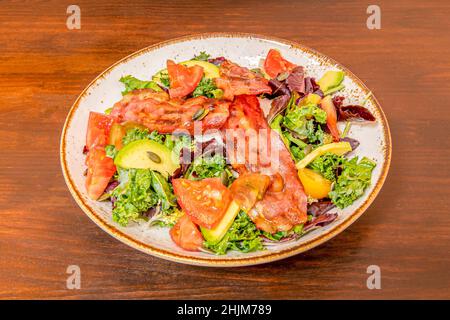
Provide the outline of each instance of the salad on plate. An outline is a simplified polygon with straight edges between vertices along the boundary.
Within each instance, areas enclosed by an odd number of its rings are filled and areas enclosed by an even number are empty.
[[[318,80],[307,75],[304,67],[287,60],[276,49],[270,49],[258,68],[250,69],[232,62],[225,57],[213,57],[202,51],[190,60],[178,63],[167,59],[166,67],[147,79],[139,79],[125,74],[120,80],[123,84],[122,99],[104,113],[90,112],[84,150],[87,168],[85,184],[88,196],[94,200],[112,202],[112,220],[124,227],[147,220],[149,228],[167,228],[173,242],[184,250],[205,252],[221,255],[233,250],[245,253],[264,249],[282,242],[295,241],[311,230],[325,226],[339,217],[336,208],[345,208],[363,195],[371,182],[372,171],[377,164],[372,160],[351,155],[360,143],[348,135],[352,121],[376,121],[376,117],[363,105],[348,105],[340,92],[344,87],[344,71],[328,70]]]

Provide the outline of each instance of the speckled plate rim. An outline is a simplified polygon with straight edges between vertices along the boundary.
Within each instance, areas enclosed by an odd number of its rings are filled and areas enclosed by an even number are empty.
[[[360,217],[374,200],[380,191],[386,179],[390,165],[392,153],[392,142],[388,123],[385,115],[379,103],[372,93],[369,98],[379,113],[385,142],[384,151],[384,164],[379,178],[371,193],[367,197],[363,204],[352,213],[344,220],[333,228],[315,238],[296,246],[275,252],[269,252],[265,255],[253,257],[239,257],[215,259],[188,256],[161,249],[135,239],[125,234],[112,225],[103,220],[83,199],[71,178],[66,159],[66,134],[74,113],[79,106],[80,100],[85,96],[88,89],[99,79],[105,76],[113,68],[135,57],[171,44],[192,40],[221,37],[248,38],[277,42],[306,52],[337,66],[361,88],[365,94],[371,93],[364,83],[342,64],[306,46],[291,41],[264,35],[233,32],[235,33],[206,33],[184,36],[157,43],[135,52],[116,62],[101,73],[82,91],[70,109],[62,130],[60,146],[60,160],[65,181],[75,201],[90,219],[106,232],[118,240],[140,251],[157,257],[176,262],[193,265],[215,267],[237,267],[261,264],[279,260],[307,251],[333,238],[344,230]]]

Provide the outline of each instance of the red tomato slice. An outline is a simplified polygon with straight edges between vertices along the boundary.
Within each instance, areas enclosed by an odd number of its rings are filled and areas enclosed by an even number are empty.
[[[185,179],[173,179],[172,182],[175,194],[182,209],[191,219],[195,223],[206,228],[213,228],[222,218],[226,211],[231,200],[231,192],[222,183],[220,178],[208,178],[197,181],[193,181]]]
[[[199,248],[201,248],[204,240],[198,228],[190,219],[187,215],[183,215],[175,225],[169,232],[172,239],[178,246],[186,250],[193,251],[199,251]]]
[[[114,118],[108,115],[103,114],[95,112],[90,112],[88,121],[88,125],[86,137],[86,147],[89,149],[95,146],[104,146],[108,144],[109,131],[113,122],[114,122]]]
[[[116,170],[112,158],[106,156],[105,152],[104,147],[97,146],[90,149],[86,161],[88,167],[86,180],[85,184],[87,192],[90,198],[94,200],[98,199],[103,193],[109,182]]]
[[[230,189],[233,198],[246,213],[255,205],[256,201],[262,199],[271,181],[269,176],[256,173],[246,173],[241,175],[231,184]]]
[[[126,131],[125,127],[120,124],[116,123],[115,123],[110,127],[109,139],[108,143],[115,146],[116,150],[120,150],[123,147],[122,140],[126,133]]]
[[[167,60],[167,68],[170,81],[170,86],[169,93],[171,98],[179,98],[184,97],[193,92],[201,80],[204,73],[203,68],[199,66],[195,66],[187,67],[181,64],[176,64],[171,60]]]
[[[279,51],[274,49],[270,49],[266,58],[264,62],[264,70],[268,76],[269,75],[272,79],[276,77],[281,73],[285,72],[290,71],[296,67],[296,65],[284,59]]]

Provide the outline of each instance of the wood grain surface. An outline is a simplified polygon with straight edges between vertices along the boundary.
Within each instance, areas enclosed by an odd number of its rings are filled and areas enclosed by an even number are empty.
[[[369,30],[366,26],[368,2],[360,1],[174,1],[72,1],[0,1],[0,298],[80,298],[84,299],[117,298],[292,299],[333,298],[374,299],[450,298],[450,207],[450,141],[449,137],[450,117],[450,1],[376,1],[382,10],[381,30]],[[181,265],[145,255],[115,240],[90,221],[72,199],[63,179],[59,161],[59,141],[63,123],[70,107],[83,88],[109,65],[132,52],[160,41],[188,34],[218,31],[234,31],[265,34],[300,42],[336,59],[362,79],[378,98],[389,120],[393,141],[393,160],[388,178],[379,196],[363,216],[343,233],[312,251],[278,262],[253,267],[213,269]],[[72,3],[81,7],[81,30],[68,30],[66,26],[66,9]],[[382,290],[369,290],[366,286],[368,265],[379,265],[382,276]],[[81,269],[81,290],[66,289],[67,265],[79,265]]]

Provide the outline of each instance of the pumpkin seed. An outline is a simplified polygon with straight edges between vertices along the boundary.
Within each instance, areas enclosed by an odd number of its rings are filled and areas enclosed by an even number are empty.
[[[161,159],[157,154],[151,151],[147,151],[147,155],[149,158],[151,160],[156,163],[161,163],[162,160]]]
[[[209,109],[201,108],[200,109],[196,111],[192,117],[193,120],[196,121],[202,120],[209,112]]]

